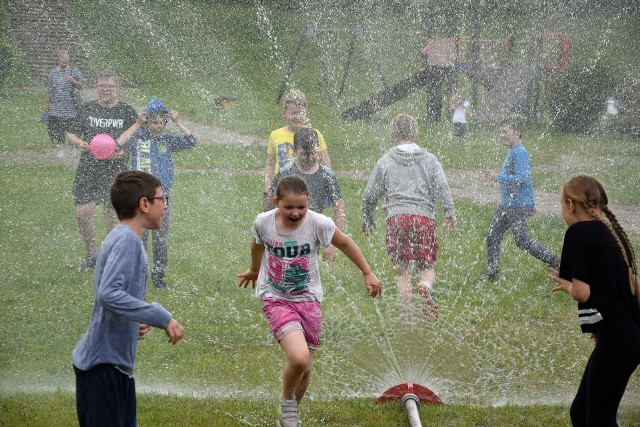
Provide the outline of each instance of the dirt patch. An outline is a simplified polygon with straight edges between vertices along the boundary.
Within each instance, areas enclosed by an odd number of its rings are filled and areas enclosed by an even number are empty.
[[[487,180],[481,170],[450,169],[445,171],[454,199],[463,199],[484,205],[496,205],[499,200],[500,189],[498,184]],[[238,145],[244,146],[251,145],[260,145],[266,147],[267,139],[229,131],[204,124],[183,120],[184,125],[198,136],[200,145],[213,144]],[[4,162],[10,161],[19,163],[58,164],[62,163],[69,164],[77,163],[77,157],[68,156],[63,159],[56,159],[53,151],[49,154],[34,150],[0,151],[0,155]],[[611,204],[610,208],[614,212],[625,229],[634,239],[640,238],[640,218],[637,214],[637,206]],[[539,215],[560,214],[559,197],[558,193],[551,193],[536,190],[535,194],[537,211]],[[364,179],[368,178],[370,171],[354,170],[339,170],[335,173],[339,177],[356,177]],[[228,174],[240,173],[245,174],[261,174],[263,171],[214,168],[206,170]],[[584,160],[576,156],[572,156],[571,162],[580,162]],[[140,112],[142,107],[136,107]]]

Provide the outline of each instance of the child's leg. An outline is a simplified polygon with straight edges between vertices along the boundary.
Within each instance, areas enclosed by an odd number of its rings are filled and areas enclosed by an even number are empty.
[[[287,334],[280,340],[280,344],[287,357],[287,361],[284,367],[283,374],[283,398],[288,399],[295,399],[299,402],[304,395],[309,384],[312,362],[312,355],[302,330],[296,330]]]
[[[421,269],[418,274],[419,280],[416,291],[422,299],[423,312],[429,319],[437,319],[439,310],[439,306],[433,297],[433,292],[432,285],[435,279],[435,271],[433,266]]]
[[[411,296],[412,298],[412,270],[409,264],[405,263],[396,266],[396,272],[397,288],[398,300],[403,311],[409,311],[412,305]]]

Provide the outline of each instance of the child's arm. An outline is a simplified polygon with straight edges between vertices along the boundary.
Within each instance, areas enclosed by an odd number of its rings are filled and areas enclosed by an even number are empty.
[[[276,154],[268,154],[265,171],[264,193],[268,196],[269,186],[270,186],[274,176],[275,167],[276,163]]]
[[[141,113],[137,118],[135,123],[131,126],[117,138],[116,143],[120,146],[126,143],[141,126],[147,121],[147,117],[145,113]]]
[[[254,238],[251,245],[251,264],[249,268],[246,272],[235,275],[241,279],[238,286],[246,288],[250,282],[252,286],[255,290],[256,281],[258,277],[262,259],[264,252],[265,248],[263,244],[258,244]]]
[[[327,149],[320,152],[321,156],[321,158],[320,163],[329,168],[330,170],[332,167],[332,166],[328,151],[328,149]]]
[[[191,132],[186,128],[178,118],[179,114],[175,111],[171,111],[169,114],[170,119],[171,119],[185,137],[187,137],[191,136]]]
[[[336,229],[333,236],[331,243],[345,254],[360,270],[364,274],[365,286],[367,291],[367,295],[374,297],[382,293],[382,285],[378,278],[373,273],[358,246],[346,235],[338,229]]]
[[[553,292],[560,291],[566,292],[568,294],[576,301],[582,303],[586,302],[590,297],[590,285],[578,279],[574,278],[570,281],[563,279],[558,275],[558,271],[550,267],[548,277],[559,284],[552,289]]]

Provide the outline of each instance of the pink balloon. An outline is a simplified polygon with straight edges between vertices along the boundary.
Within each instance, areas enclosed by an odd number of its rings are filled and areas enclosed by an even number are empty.
[[[103,133],[94,136],[89,145],[89,149],[93,156],[98,159],[103,160],[109,159],[113,155],[116,150],[116,142],[110,135]]]

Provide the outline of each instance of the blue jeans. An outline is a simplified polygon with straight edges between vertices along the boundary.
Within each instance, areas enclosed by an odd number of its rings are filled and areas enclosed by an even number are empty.
[[[511,229],[516,243],[517,247],[529,254],[549,265],[551,265],[556,258],[554,254],[538,243],[529,236],[527,228],[528,219],[534,210],[534,206],[520,206],[512,207],[499,205],[496,210],[486,238],[486,242],[488,254],[488,262],[487,269],[497,271],[500,259],[500,248],[503,237],[507,230]]]

